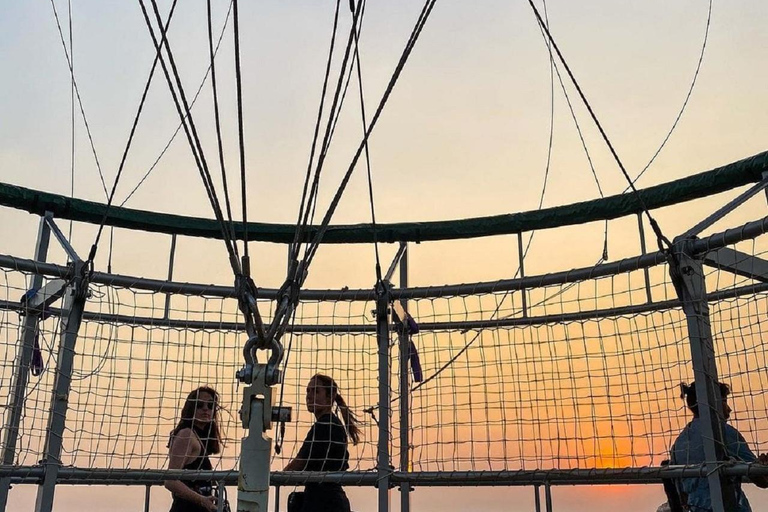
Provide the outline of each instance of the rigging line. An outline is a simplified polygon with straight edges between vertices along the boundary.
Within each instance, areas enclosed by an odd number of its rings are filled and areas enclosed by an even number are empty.
[[[103,173],[95,147],[89,124],[87,119],[77,83],[74,74],[72,62],[64,38],[63,32],[54,0],[50,0],[62,45],[70,72],[71,80],[74,85],[75,93],[78,101],[79,107],[95,161],[105,196],[109,196]]]
[[[360,144],[319,228],[312,242],[309,254],[305,253],[304,264],[305,270],[309,266],[327,229],[332,216],[339,202],[363,149],[369,138],[394,88],[426,22],[437,0],[426,0],[420,16],[415,25],[409,40],[373,117],[363,139]]]
[[[194,133],[190,133],[190,126],[183,122],[185,133],[199,171],[203,180],[203,184],[221,229],[223,239],[230,257],[230,262],[236,274],[240,268],[229,238],[217,198],[210,182],[211,179],[203,155],[197,153],[203,149],[199,145],[199,139],[196,138],[197,148],[192,138],[193,134],[197,136],[190,110],[182,89],[180,93],[184,102],[188,120]],[[165,32],[160,43],[158,42],[143,0],[139,0],[143,15],[156,49],[160,54],[162,47],[162,42],[165,42],[168,53],[176,75],[177,83],[181,89],[180,79],[170,51]],[[185,120],[185,116],[180,104],[164,59],[161,54],[160,61],[180,119]],[[158,20],[158,25],[162,27],[159,12],[156,4],[153,0],[153,7]]]
[[[215,215],[220,226],[226,247],[230,257],[230,262],[235,273],[239,275],[239,263],[235,254],[232,242],[229,238],[221,209],[200,142],[179,75],[166,34],[163,34],[162,42],[158,42],[143,0],[139,0],[146,23],[156,49],[160,52],[164,43],[178,89],[178,96],[173,86],[173,82],[164,59],[161,54],[160,61],[180,119],[184,120],[186,111],[186,122],[184,127],[190,147],[194,156]],[[158,25],[162,26],[159,11],[156,0],[151,0],[153,9]],[[179,97],[183,103],[183,111],[179,101]]]
[[[355,42],[357,51],[358,37],[359,30],[362,28],[362,23],[365,7],[365,0],[362,0],[360,7],[359,18],[359,27],[355,28],[355,8],[351,0],[349,5],[353,15],[353,30],[355,30]],[[293,334],[291,334],[283,363],[283,369],[287,368],[289,363],[293,340]],[[353,63],[351,64],[340,103],[343,103],[352,74],[351,71]],[[376,247],[376,262],[377,282],[381,282],[381,274],[378,251]],[[279,431],[279,435],[276,438],[276,450],[282,446],[282,436],[284,436],[284,432]],[[284,387],[285,383],[282,381],[280,390],[279,407],[283,405]],[[336,117],[331,130],[331,138],[333,134],[341,107],[341,104],[337,110]],[[364,104],[361,103],[363,123],[363,131],[367,125],[365,118]],[[292,312],[291,325],[295,324],[296,309],[294,308]],[[375,225],[375,217],[372,204],[372,212],[374,227]],[[376,233],[374,228],[374,242],[376,245]],[[359,75],[360,86],[362,89],[362,81]],[[370,178],[370,163],[368,163],[369,171],[369,180]],[[362,90],[361,88],[361,102],[363,101]],[[371,189],[371,201],[373,200]],[[359,60],[359,53],[357,57]]]
[[[323,84],[320,103],[317,116],[306,174],[300,207],[296,224],[297,226],[289,260],[294,260],[298,258],[299,250],[299,245],[304,228],[302,220],[307,203],[308,197],[309,182],[312,174],[312,170],[322,116],[324,109],[324,105],[333,57],[333,54],[338,25],[340,0],[337,0],[334,17],[334,21],[329,52]]]
[[[112,189],[108,195],[108,199],[105,211],[94,241],[89,254],[88,260],[92,262],[95,258],[101,236],[113,202],[119,180],[122,175],[124,167],[136,130],[148,93],[160,55],[159,49],[153,61],[139,104],[129,135],[128,140],[124,149]],[[163,29],[163,35],[167,32],[170,22],[175,11],[176,1],[174,1]]]
[[[370,202],[373,234],[374,248],[376,267],[376,278],[378,284],[382,280],[378,241],[373,185],[368,141],[366,139],[365,144],[365,157],[367,172],[369,196]],[[361,117],[363,133],[365,133],[367,124],[365,110],[365,105],[361,66],[361,61],[359,51],[359,35],[358,30],[354,25],[353,19],[353,25],[355,41],[354,54],[354,64],[356,64],[359,94],[360,98]],[[365,5],[365,0],[359,0],[362,5],[360,17],[362,26],[362,18]],[[351,8],[354,0],[350,0]]]
[[[75,177],[75,101],[74,78],[74,74],[73,70],[74,64],[73,35],[73,28],[72,17],[71,0],[68,0],[69,41],[70,47],[70,54],[72,63],[70,97],[71,141],[71,158],[70,181],[70,197],[74,199]],[[73,220],[69,220],[68,240],[71,240],[73,231]]]
[[[143,184],[158,164],[182,128],[183,120],[176,128],[174,132],[158,156],[148,170],[133,189],[121,203],[120,206],[124,206],[127,202]],[[228,11],[214,51],[214,56],[217,56],[227,26],[231,15],[232,6],[232,2],[230,2]],[[190,104],[193,107],[200,95],[210,73],[211,69],[209,65],[199,86]]]
[[[411,392],[415,392],[440,375],[448,368],[473,345],[485,328],[480,328],[472,339],[468,342],[452,357],[430,376],[411,388]],[[549,297],[545,297],[542,301],[532,306],[538,306],[543,304],[552,299],[561,295],[579,283],[570,283],[559,291]],[[494,311],[491,315],[491,319],[497,314],[503,302],[503,298],[497,305]],[[602,259],[601,257],[594,266],[596,266],[602,263]]]
[[[641,195],[634,185],[625,168],[587,99],[575,78],[556,43],[547,27],[544,23],[538,10],[532,0],[528,0],[529,4],[533,10],[539,24],[545,32],[569,76],[596,125],[625,178],[629,183],[636,198],[648,219],[657,237],[657,241],[659,248],[662,252],[667,252],[663,244],[667,244],[667,248],[671,247],[671,242],[665,237],[656,221],[650,213]]]
[[[632,184],[636,183],[639,179],[650,167],[667,143],[678,124],[683,114],[686,109],[697,81],[701,68],[705,52],[707,46],[711,20],[713,0],[710,0],[705,31],[704,38],[696,69],[690,86],[681,108],[669,131],[652,157],[639,174],[632,180]],[[625,193],[630,190],[629,186],[622,192]]]
[[[306,210],[304,217],[304,224],[306,228],[313,220],[319,193],[319,186],[320,178],[328,152],[328,150],[331,140],[331,128],[333,125],[334,117],[340,110],[342,106],[340,103],[340,95],[346,72],[352,45],[354,39],[353,35],[356,24],[359,17],[359,11],[353,17],[353,22],[351,27],[335,90],[328,121],[326,125],[322,144],[322,148],[315,168],[313,181],[309,196],[311,207]],[[305,260],[306,258],[306,249],[305,247]]]
[[[561,74],[556,62],[553,57],[551,50],[551,45],[540,25],[540,31],[548,47],[550,57],[550,61],[557,75],[560,86],[567,103],[572,120],[573,120],[592,174],[600,197],[604,197],[604,194],[582,131],[572,103],[566,88]],[[604,221],[604,239],[602,260],[608,260],[608,220]],[[549,25],[548,14],[546,0],[543,0],[544,12],[544,16],[548,27]]]
[[[249,259],[248,246],[247,200],[246,191],[246,171],[243,118],[242,82],[240,56],[238,0],[233,0],[234,9],[233,14],[234,44],[237,99],[238,124],[241,178],[242,204],[242,215],[244,234],[244,270],[247,276],[250,273],[248,259]]]
[[[318,159],[318,164],[315,173],[315,178],[310,196],[312,200],[311,209],[311,213],[308,220],[305,219],[305,225],[311,225],[314,221],[319,193],[319,187],[320,175],[327,157],[338,120],[340,116],[349,83],[350,83],[353,72],[354,59],[350,60],[349,58],[354,40],[354,36],[357,24],[361,17],[361,13],[353,10],[353,18],[343,60],[331,109],[331,115],[325,132],[322,149]],[[343,80],[345,83],[343,90],[343,94],[339,95]],[[358,4],[358,11],[362,11],[362,4]],[[349,68],[347,68],[347,62],[349,62]]]
[[[233,240],[235,240],[235,236],[231,205],[229,197],[228,185],[224,158],[223,145],[221,131],[220,116],[215,69],[215,55],[213,43],[212,18],[211,9],[211,0],[207,0],[207,17],[210,64],[209,68],[211,77],[214,111],[215,125],[218,148],[218,153],[224,193],[225,204],[229,223],[230,235]],[[231,5],[236,5],[234,0]],[[235,242],[235,250],[237,246]]]

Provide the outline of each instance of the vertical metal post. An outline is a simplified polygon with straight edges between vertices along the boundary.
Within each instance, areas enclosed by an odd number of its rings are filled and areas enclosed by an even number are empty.
[[[243,403],[240,414],[243,426],[247,428],[247,436],[242,438],[239,470],[237,512],[267,512],[268,508],[270,480],[269,466],[272,447],[272,439],[265,434],[271,427],[272,397],[272,387],[268,385],[266,380],[267,364],[257,363],[253,369],[251,384],[243,390]]]
[[[400,357],[400,472],[410,472],[410,452],[409,415],[410,381],[408,372],[410,356],[410,339],[405,330],[399,334]],[[407,246],[400,260],[400,288],[405,290],[408,286],[408,251]],[[411,489],[410,482],[402,482],[400,488],[401,512],[410,512],[410,493]],[[400,299],[404,311],[408,312],[407,299]],[[401,319],[405,328],[407,324],[406,319]]]
[[[518,244],[519,266],[520,278],[525,278],[524,263],[524,256],[523,245],[522,232],[517,233]],[[521,289],[522,301],[522,314],[523,318],[527,318],[528,314],[527,303],[527,292],[525,289]]]
[[[74,265],[74,279],[65,292],[63,309],[68,313],[61,318],[63,323],[60,341],[51,407],[46,436],[44,455],[42,463],[45,471],[42,484],[38,487],[35,509],[36,512],[48,512],[52,510],[56,482],[61,462],[61,453],[75,351],[75,347],[85,305],[87,290],[87,281],[82,277],[86,274],[83,261],[76,261]]]
[[[2,465],[11,465],[15,464],[15,454],[21,418],[23,412],[30,365],[33,355],[35,334],[37,329],[39,315],[30,313],[25,316],[22,324],[21,337],[21,343],[14,372],[13,390],[11,394],[8,409],[8,414],[4,427],[3,452]],[[35,261],[46,262],[50,237],[50,229],[44,218],[40,218],[34,257]],[[5,511],[11,482],[10,477],[5,477],[0,480],[0,510]],[[39,289],[42,285],[42,276],[34,274],[31,280],[31,287]]]
[[[169,258],[168,276],[167,281],[170,282],[172,281],[173,275],[175,255],[177,236],[174,232],[171,238],[171,242]],[[166,297],[164,311],[164,319],[169,319],[170,308],[171,294],[166,292]]]
[[[545,500],[546,512],[553,512],[553,507],[551,490],[551,486],[548,482],[545,485]]]
[[[642,214],[638,213],[637,215],[640,241],[641,254],[645,255],[647,250],[646,248],[646,244]],[[646,266],[643,270],[644,274],[645,286],[646,294],[648,303],[653,303],[652,296],[650,285],[649,269]]]
[[[389,378],[390,374],[389,355],[389,332],[388,315],[390,292],[388,282],[379,282],[377,286],[377,298],[376,309],[378,356],[379,390],[379,409],[380,415],[379,426],[377,468],[378,476],[378,512],[388,512],[390,507],[389,498],[390,476],[391,472],[389,447],[390,433],[390,387]]]
[[[280,498],[280,486],[275,486],[275,503],[274,510],[275,512],[279,512]]]
[[[534,488],[535,494],[535,512],[541,512],[540,486],[535,484]]]
[[[150,512],[150,505],[151,487],[150,485],[146,485],[145,494],[145,501],[144,512]]]
[[[723,413],[722,400],[718,384],[718,377],[706,294],[705,279],[701,261],[693,257],[689,249],[690,240],[675,240],[674,249],[675,261],[670,264],[670,272],[686,315],[695,381],[699,416],[703,429],[702,434],[712,507],[714,512],[725,512],[737,509],[736,496],[731,481],[720,474],[720,462],[727,460],[724,439],[725,418]]]

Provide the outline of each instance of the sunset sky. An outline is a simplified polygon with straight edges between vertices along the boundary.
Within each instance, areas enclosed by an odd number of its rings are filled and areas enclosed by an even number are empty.
[[[544,207],[595,199],[600,195],[556,74],[552,80],[548,50],[527,0],[474,2],[439,0],[369,141],[377,222],[444,220],[536,210],[550,160]],[[545,3],[553,35],[632,178],[652,159],[674,122],[691,86],[704,42],[710,4],[707,0],[625,2],[549,0]],[[335,3],[328,0],[242,2],[240,16],[249,221],[294,223],[298,212],[331,35]],[[679,125],[637,186],[647,187],[720,166],[768,150],[768,97],[765,93],[768,4],[761,0],[712,1],[711,22],[700,73]],[[69,196],[72,171],[71,85],[69,73],[51,2],[8,2],[0,8],[0,56],[3,66],[0,94],[0,181]],[[74,73],[107,188],[111,187],[155,52],[137,2],[71,0]],[[518,265],[516,236],[465,241],[425,243],[410,246],[410,286],[419,286],[513,278]],[[359,41],[368,119],[377,106],[422,6],[409,0],[369,0]],[[213,216],[185,139],[180,132],[151,175],[125,205],[132,208],[204,217]],[[115,199],[121,204],[168,143],[179,122],[162,73],[157,70]],[[527,275],[593,265],[603,255],[603,223],[537,232],[525,262]],[[180,1],[168,35],[189,96],[195,93],[209,67],[205,2]],[[534,492],[529,488],[419,489],[412,494],[413,511],[459,510],[532,510]],[[321,247],[306,284],[308,288],[369,288],[375,279],[371,246]],[[660,485],[647,487],[555,488],[555,511],[654,510],[664,499]],[[115,230],[111,262],[114,273],[166,278],[169,236]],[[231,19],[216,60],[227,168],[236,219],[241,216]],[[361,138],[358,91],[353,78],[321,182],[318,218],[324,211]],[[232,277],[221,241],[179,239],[174,280],[230,284]],[[621,193],[627,185],[573,87],[559,67],[604,196]],[[74,136],[74,197],[105,203],[105,196],[77,103]],[[5,207],[0,210],[0,253],[32,257],[38,218]],[[734,196],[736,191],[655,213],[666,235],[673,238]],[[253,275],[258,286],[279,287],[285,277],[285,246],[252,243]],[[334,218],[334,224],[371,222],[364,165],[359,165]],[[219,183],[211,90],[207,81],[193,111],[215,179]],[[635,217],[609,222],[607,243],[610,261],[640,253]],[[143,499],[143,489],[87,488],[95,505],[124,495],[126,510],[135,510]],[[765,216],[765,197],[756,197],[709,232]],[[331,83],[335,83],[351,17],[347,1],[342,3]],[[96,233],[94,225],[74,225],[72,244],[85,257]],[[19,486],[12,491],[9,511],[32,506],[35,488]],[[375,493],[369,489],[349,489],[355,510],[375,510]],[[80,510],[80,489],[60,489],[57,511]],[[212,4],[214,33],[222,31],[229,1],[215,0]],[[53,1],[69,46],[68,2]],[[166,510],[170,500],[166,490],[154,489],[152,511]],[[748,487],[754,512],[768,511],[767,500]],[[107,270],[108,241],[101,241],[96,270]],[[397,249],[385,244],[380,248],[385,268]],[[53,247],[50,260],[64,264],[63,252]],[[171,2],[163,0],[159,8],[165,17]],[[399,497],[393,492],[393,510],[399,510]],[[650,248],[656,245],[649,231],[645,233]]]

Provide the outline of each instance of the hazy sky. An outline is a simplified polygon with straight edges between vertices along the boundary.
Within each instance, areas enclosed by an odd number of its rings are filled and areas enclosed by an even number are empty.
[[[370,146],[378,222],[453,219],[531,210],[538,206],[547,162],[551,118],[554,124],[545,207],[596,198],[598,191],[557,77],[551,84],[549,55],[528,3],[524,0],[475,2],[439,0],[374,132]],[[688,92],[704,41],[709,4],[706,0],[661,1],[551,0],[546,3],[553,34],[632,177],[642,170],[665,138]],[[249,220],[292,223],[296,218],[320,94],[335,5],[331,0],[247,1],[240,6]],[[638,184],[643,187],[690,175],[764,151],[768,128],[766,3],[761,0],[713,1],[710,31],[700,75],[684,115],[662,152]],[[6,2],[0,8],[0,181],[66,195],[70,194],[72,140],[69,72],[50,1]],[[72,0],[73,61],[76,80],[107,187],[111,186],[154,54],[138,2]],[[411,284],[440,284],[512,277],[518,264],[514,237],[495,237],[479,241],[420,244],[411,251]],[[366,110],[371,117],[421,8],[420,2],[400,0],[368,1],[360,43]],[[186,141],[181,134],[126,207],[208,217],[212,215]],[[163,77],[156,74],[116,197],[121,203],[166,146],[179,122]],[[603,225],[598,224],[538,234],[525,265],[528,274],[591,265],[602,253]],[[208,66],[205,2],[180,1],[169,35],[188,95],[198,88]],[[374,279],[371,247],[323,247],[307,284],[311,287],[370,286]],[[113,265],[114,272],[164,277],[169,237],[115,231]],[[229,24],[217,60],[225,149],[237,218],[240,212],[232,34]],[[361,137],[357,87],[351,86],[327,164],[317,211],[323,212]],[[509,510],[510,497],[530,508],[532,491],[471,489],[451,492],[419,490],[412,497],[417,510],[439,510],[465,503],[461,510]],[[231,279],[221,242],[180,240],[176,278],[185,281],[229,283]],[[570,83],[565,82],[605,196],[621,192],[627,186]],[[75,121],[74,196],[97,201],[106,199],[77,105]],[[31,257],[37,218],[4,208],[0,225],[0,253]],[[254,243],[254,275],[260,286],[279,286],[284,278],[285,247]],[[364,168],[360,165],[334,219],[338,224],[370,221]],[[657,214],[670,239],[729,198],[733,193]],[[596,492],[627,510],[651,510],[662,501],[661,489],[600,489]],[[634,218],[610,223],[608,240],[611,260],[639,252]],[[211,163],[216,162],[210,88],[207,83],[193,111]],[[760,196],[721,225],[730,225],[764,216],[765,201]],[[595,496],[585,490],[557,489],[555,506],[572,500],[574,511]],[[74,226],[74,246],[84,256],[94,238],[92,226]],[[223,27],[228,1],[213,1],[215,33]],[[351,15],[343,1],[338,44],[343,45]],[[68,43],[67,2],[54,2]],[[354,491],[357,509],[367,511],[364,491]],[[103,243],[96,267],[106,268],[107,249]],[[332,79],[337,76],[341,53],[337,50]],[[384,260],[391,258],[394,247],[383,247]],[[463,501],[440,501],[453,492]],[[132,491],[132,500],[139,504],[142,492]],[[630,494],[637,508],[626,508]]]

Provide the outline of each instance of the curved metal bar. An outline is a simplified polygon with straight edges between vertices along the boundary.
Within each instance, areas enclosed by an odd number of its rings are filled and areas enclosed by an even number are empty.
[[[673,309],[681,307],[680,300],[672,300],[602,309],[540,316],[449,322],[420,322],[419,327],[422,332],[457,330],[473,330],[562,323],[599,318],[607,318]],[[177,329],[242,332],[245,326],[240,322],[206,321],[144,317],[87,311],[83,315],[83,319],[92,321]],[[304,333],[323,334],[372,333],[376,332],[376,324],[320,324],[314,325],[300,324],[287,327],[286,332],[298,334]],[[768,291],[768,283],[757,283],[740,287],[712,292],[707,295],[708,302],[713,302],[761,293]],[[18,302],[0,300],[0,310],[16,311],[20,307]],[[61,316],[61,309],[51,307],[47,310],[54,316]]]
[[[666,261],[665,254],[655,252],[600,265],[523,278],[466,284],[409,288],[392,290],[392,299],[437,298],[441,297],[520,290],[581,281],[629,272],[658,265]],[[236,297],[234,287],[171,282],[96,272],[90,281],[94,283],[167,293],[191,294],[230,298]],[[693,242],[692,251],[696,254],[701,254],[768,233],[768,216],[761,219]],[[55,277],[68,277],[70,270],[66,267],[0,254],[0,267]],[[371,289],[353,290],[302,290],[299,295],[300,300],[311,301],[331,300],[346,301],[375,301],[375,292]],[[259,289],[259,296],[274,301],[278,296],[279,289]]]

